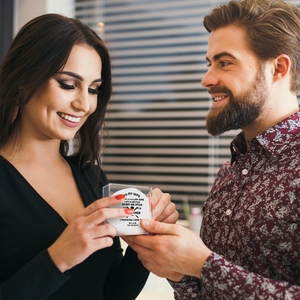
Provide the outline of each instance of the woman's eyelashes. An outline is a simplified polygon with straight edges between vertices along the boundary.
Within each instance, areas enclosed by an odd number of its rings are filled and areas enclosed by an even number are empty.
[[[76,88],[75,84],[67,84],[62,80],[57,79],[58,84],[59,82],[60,87],[66,90],[72,90]],[[88,92],[91,94],[97,94],[97,95],[101,94],[101,90],[100,89],[101,85],[97,86],[99,87],[92,88],[88,88]]]
[[[97,95],[101,94],[100,86],[96,88],[88,88],[89,93],[93,94],[97,94]]]
[[[70,85],[65,83],[64,81],[57,79],[58,84],[59,82],[60,87],[64,89],[69,90],[75,89],[75,85]]]

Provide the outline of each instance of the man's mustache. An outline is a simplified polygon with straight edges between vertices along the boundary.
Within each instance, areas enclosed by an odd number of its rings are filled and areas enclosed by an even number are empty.
[[[231,90],[225,87],[213,87],[215,88],[210,88],[207,90],[209,94],[213,94],[222,93],[230,95],[232,95],[232,94]]]

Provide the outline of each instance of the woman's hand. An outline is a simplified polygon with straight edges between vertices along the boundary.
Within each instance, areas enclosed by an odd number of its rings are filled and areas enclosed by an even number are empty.
[[[168,223],[176,223],[178,219],[179,214],[174,203],[171,202],[171,198],[170,194],[166,193],[163,193],[160,189],[156,188],[152,191],[153,213],[153,219],[161,222]]]
[[[114,237],[116,236],[117,232],[116,228],[109,224],[102,224],[106,219],[127,216],[134,212],[131,210],[119,208],[108,208],[124,200],[124,195],[118,195],[97,200],[76,215],[74,219],[67,227],[58,239],[48,248],[48,252],[51,258],[61,272],[64,272],[85,260],[89,256],[97,250],[112,246]]]

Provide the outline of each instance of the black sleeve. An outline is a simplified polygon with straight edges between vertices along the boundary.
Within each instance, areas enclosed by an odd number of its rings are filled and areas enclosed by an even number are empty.
[[[22,300],[26,299],[35,300],[42,300],[47,298],[68,280],[69,276],[65,273],[61,273],[51,259],[46,249],[38,255],[18,271],[10,278],[0,284],[0,300]]]
[[[149,271],[144,267],[138,258],[136,252],[129,247],[127,247],[125,256],[123,258],[122,253],[122,249],[121,249],[118,260],[116,262],[112,267],[107,277],[104,292],[104,298],[107,300],[134,300],[138,296],[140,292],[143,288],[147,280],[149,275]]]
[[[105,279],[104,290],[103,292],[105,300],[134,300],[138,295],[144,286],[149,275],[149,271],[144,267],[137,257],[137,254],[129,247],[128,247],[125,255],[123,257],[123,251],[120,245],[120,241],[118,237],[114,237],[114,241],[115,245],[114,250],[112,249],[114,257],[113,262]],[[93,186],[97,185],[95,199],[102,198],[102,187],[108,183],[106,175],[101,168],[96,167],[87,171],[86,174]],[[90,192],[89,188],[86,193]],[[99,177],[95,174],[101,175]]]

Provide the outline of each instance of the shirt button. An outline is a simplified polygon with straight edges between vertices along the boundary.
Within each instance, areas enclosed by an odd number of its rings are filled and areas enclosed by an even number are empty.
[[[229,208],[228,210],[227,208],[226,215],[230,216],[232,213],[232,212]]]
[[[243,169],[242,172],[243,175],[247,175],[248,174],[248,170],[247,169]]]

